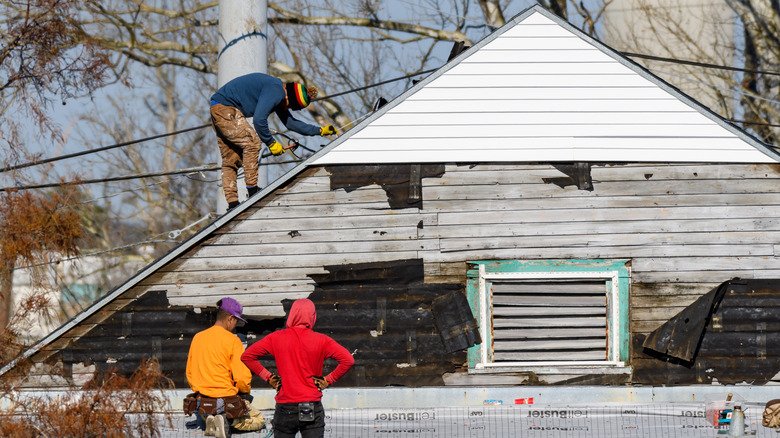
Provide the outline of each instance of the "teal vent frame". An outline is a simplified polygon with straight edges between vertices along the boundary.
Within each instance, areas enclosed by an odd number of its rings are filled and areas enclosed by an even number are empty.
[[[629,309],[630,265],[628,260],[534,260],[470,261],[470,268],[467,272],[467,297],[480,326],[482,343],[469,348],[468,352],[469,370],[500,371],[508,367],[530,367],[537,366],[560,367],[625,367],[629,357]],[[492,314],[490,288],[491,281],[502,280],[521,279],[535,280],[576,279],[603,279],[607,288],[607,337],[608,353],[605,361],[584,361],[493,363]]]

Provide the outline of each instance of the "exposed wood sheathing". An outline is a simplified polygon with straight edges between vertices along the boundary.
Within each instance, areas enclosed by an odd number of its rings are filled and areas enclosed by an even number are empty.
[[[545,179],[564,176],[551,164],[446,165],[443,174],[421,178],[422,208],[390,208],[386,190],[376,184],[362,185],[349,192],[341,188],[332,189],[331,173],[320,167],[305,171],[127,292],[132,297],[150,290],[164,290],[171,306],[185,308],[213,306],[220,297],[230,295],[241,301],[249,318],[279,325],[287,300],[313,296],[323,311],[322,330],[346,330],[345,344],[358,351],[359,365],[348,384],[375,385],[415,358],[408,356],[407,345],[416,345],[419,378],[396,382],[403,385],[437,384],[436,374],[454,366],[450,356],[439,362],[424,355],[441,343],[429,310],[417,316],[408,310],[394,314],[394,303],[428,302],[448,288],[464,285],[468,260],[631,259],[630,325],[633,336],[647,334],[728,278],[780,277],[780,262],[775,256],[780,234],[780,173],[777,165],[591,165],[592,191],[545,183]],[[387,275],[382,284],[368,281],[375,273],[367,268],[361,275],[367,285],[360,289],[348,280],[345,265],[378,266],[404,260],[419,260],[413,277]],[[372,337],[369,326],[378,331],[377,314],[384,305],[388,335]],[[376,166],[376,181],[397,173],[397,167]],[[389,332],[393,324],[410,329],[416,337],[407,339],[407,332]],[[87,320],[99,325],[110,312],[106,309]],[[667,367],[664,362],[653,359],[653,366]],[[125,351],[120,341],[109,346]],[[49,348],[60,349],[63,343],[53,343]],[[88,331],[78,326],[71,333]],[[751,378],[749,367],[742,377]]]

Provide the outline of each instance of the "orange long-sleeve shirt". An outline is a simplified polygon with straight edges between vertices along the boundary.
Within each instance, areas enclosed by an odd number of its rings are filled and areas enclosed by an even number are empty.
[[[239,392],[249,392],[251,388],[251,372],[240,360],[244,348],[239,338],[233,333],[217,325],[196,334],[190,346],[186,370],[186,376],[192,391],[208,397],[217,398],[235,395]]]

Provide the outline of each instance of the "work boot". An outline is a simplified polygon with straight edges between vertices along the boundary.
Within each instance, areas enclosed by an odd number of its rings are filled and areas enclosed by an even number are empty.
[[[204,436],[215,436],[216,428],[216,417],[213,415],[208,415],[206,419],[206,428],[204,434]]]
[[[230,434],[229,424],[227,424],[227,420],[225,415],[216,415],[214,417],[215,431],[214,436],[217,438],[229,438]]]

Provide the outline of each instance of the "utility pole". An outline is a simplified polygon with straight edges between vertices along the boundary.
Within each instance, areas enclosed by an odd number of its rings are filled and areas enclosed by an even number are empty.
[[[221,87],[232,79],[246,74],[259,72],[267,73],[267,0],[219,0],[219,22],[218,63],[217,87]],[[227,209],[227,205],[222,187],[220,178],[217,203],[217,213],[222,215]],[[268,182],[267,170],[262,165],[258,172],[258,187],[264,187]],[[242,177],[238,182],[240,200],[246,197],[245,185]]]

